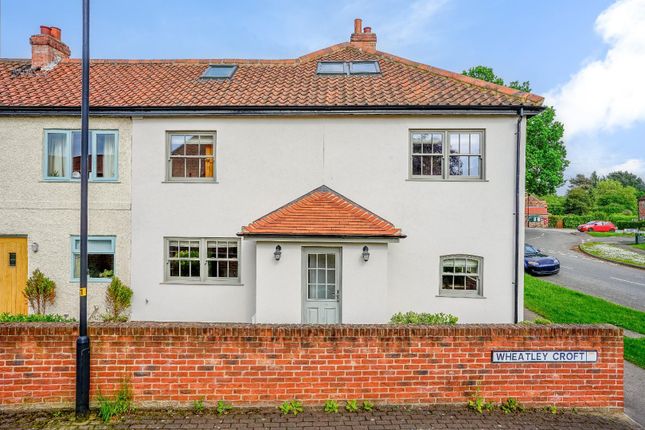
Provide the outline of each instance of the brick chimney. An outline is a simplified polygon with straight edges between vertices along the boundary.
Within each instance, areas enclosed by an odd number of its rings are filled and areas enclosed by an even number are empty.
[[[57,27],[49,27],[44,25],[40,27],[40,34],[31,36],[30,41],[32,49],[31,65],[32,69],[52,70],[62,59],[69,58],[71,52],[69,47],[61,41],[61,29]]]
[[[357,45],[362,48],[376,49],[377,38],[376,34],[371,32],[371,27],[362,28],[362,19],[356,18],[354,21],[354,31],[351,35],[350,42]]]

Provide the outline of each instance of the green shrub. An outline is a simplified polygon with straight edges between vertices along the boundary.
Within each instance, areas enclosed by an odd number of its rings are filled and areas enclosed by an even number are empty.
[[[564,216],[560,215],[549,215],[548,222],[548,227],[552,228],[556,228],[558,222],[563,220]]]
[[[229,404],[222,400],[219,400],[217,403],[216,410],[218,415],[222,415],[227,414],[231,411],[233,410],[233,406]]]
[[[515,399],[513,398],[508,398],[506,401],[501,404],[500,403],[500,408],[505,414],[519,412],[523,412],[525,408]]]
[[[46,309],[48,304],[53,304],[56,296],[56,283],[44,275],[39,269],[35,269],[31,277],[27,281],[23,294],[28,301],[32,309],[38,314],[46,314]]]
[[[353,413],[358,411],[358,404],[356,400],[348,400],[346,403],[345,408],[348,412]]]
[[[435,314],[410,312],[404,313],[398,312],[391,317],[390,323],[397,324],[433,325],[453,325],[457,323],[458,317],[450,314],[438,313]]]
[[[285,415],[291,414],[296,415],[303,412],[304,410],[302,403],[294,399],[295,400],[286,401],[279,406],[280,411]]]
[[[34,314],[26,315],[18,314],[0,313],[0,322],[75,322],[75,319],[56,314],[46,314],[42,315],[38,314]]]
[[[338,413],[339,409],[339,407],[338,403],[334,400],[326,400],[324,406],[324,412],[331,413]]]
[[[563,224],[564,228],[576,228],[580,225],[588,222],[593,220],[589,216],[585,215],[564,215],[563,218]]]
[[[98,399],[99,403],[99,410],[98,415],[105,422],[109,422],[113,416],[118,416],[124,414],[133,410],[132,404],[132,399],[133,397],[131,388],[128,382],[123,382],[113,401],[104,397],[99,393]]]
[[[127,311],[131,305],[131,299],[134,292],[127,285],[123,284],[119,278],[115,276],[107,288],[106,293],[106,300],[107,314],[102,316],[104,321],[127,321],[128,319]]]

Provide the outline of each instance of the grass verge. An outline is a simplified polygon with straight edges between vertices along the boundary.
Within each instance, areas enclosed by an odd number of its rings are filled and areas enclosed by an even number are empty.
[[[645,256],[639,253],[618,247],[607,243],[597,242],[584,242],[579,245],[580,249],[585,252],[594,256],[611,261],[622,263],[624,263],[638,267],[645,268]]]
[[[645,335],[645,312],[619,305],[602,299],[565,288],[543,280],[525,274],[525,307],[556,323],[581,323],[585,324],[608,323]],[[645,338],[637,339],[625,338],[625,358],[633,363],[645,368]]]
[[[593,237],[611,237],[615,236],[624,237],[634,236],[634,233],[629,233],[609,232],[587,232],[587,234]]]
[[[633,244],[630,246],[643,250],[645,250],[645,243],[642,243],[638,244]]]

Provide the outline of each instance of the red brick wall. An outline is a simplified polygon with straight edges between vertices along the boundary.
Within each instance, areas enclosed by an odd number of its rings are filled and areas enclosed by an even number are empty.
[[[622,330],[609,326],[551,326],[467,325],[447,327],[346,326],[293,326],[156,323],[97,324],[91,327],[92,400],[99,391],[105,395],[112,393],[123,379],[129,379],[134,390],[135,402],[147,405],[160,402],[190,402],[202,398],[209,402],[224,399],[236,405],[275,404],[294,397],[309,404],[318,404],[327,399],[370,399],[377,403],[462,403],[479,387],[483,396],[496,402],[513,396],[525,404],[617,408],[623,408],[623,355]],[[76,326],[69,324],[0,324],[0,407],[23,404],[72,404],[74,398],[75,346]],[[597,349],[599,357],[597,363],[542,363],[508,364],[491,363],[491,350]]]

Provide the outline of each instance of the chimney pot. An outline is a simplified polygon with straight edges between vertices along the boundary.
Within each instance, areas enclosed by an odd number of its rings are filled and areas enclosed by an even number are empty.
[[[354,21],[354,33],[358,34],[361,33],[362,23],[362,19],[358,18],[357,17]]]
[[[354,22],[354,31],[350,37],[350,42],[355,46],[360,48],[364,48],[370,50],[375,50],[377,42],[377,35],[374,33],[372,33],[372,28],[367,26],[362,29],[362,21],[360,18],[356,18]]]
[[[69,58],[71,52],[69,48],[65,43],[61,41],[61,29],[57,27],[40,26],[40,34],[33,35],[30,39],[31,49],[32,47],[31,66],[34,69],[52,70],[63,59]]]
[[[51,36],[58,40],[61,40],[61,29],[57,27],[53,27],[53,26],[50,28],[51,32],[50,31]]]

